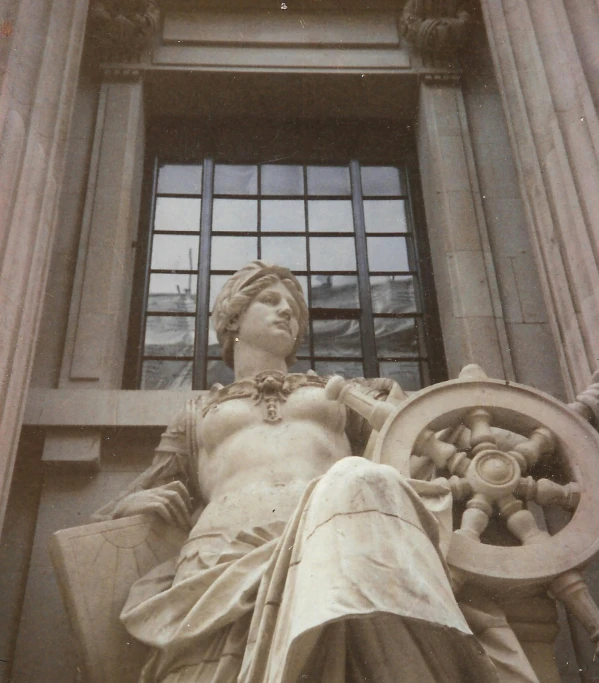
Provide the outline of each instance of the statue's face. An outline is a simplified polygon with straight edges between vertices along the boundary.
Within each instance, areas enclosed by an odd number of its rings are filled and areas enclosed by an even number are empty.
[[[299,328],[298,318],[299,314],[298,306],[289,290],[282,282],[278,282],[259,292],[250,304],[240,316],[236,336],[240,340],[254,347],[261,348],[282,358],[287,358],[293,351],[298,334]]]

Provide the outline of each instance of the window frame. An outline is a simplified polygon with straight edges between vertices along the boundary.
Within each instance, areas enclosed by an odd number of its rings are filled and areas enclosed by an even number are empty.
[[[315,308],[311,310],[311,320],[333,319],[360,319],[364,376],[379,377],[379,362],[395,362],[400,359],[377,355],[374,318],[421,318],[426,355],[401,359],[419,363],[423,386],[447,379],[447,375],[429,246],[424,225],[422,194],[414,147],[404,143],[397,154],[387,154],[377,162],[374,157],[350,158],[342,151],[334,160],[329,152],[328,161],[310,156],[292,159],[290,163],[306,166],[315,163],[348,164],[350,175],[356,261],[356,273],[358,280],[359,309]],[[151,238],[155,213],[159,163],[203,163],[196,301],[194,358],[161,356],[159,360],[191,360],[193,369],[192,389],[197,390],[205,388],[208,363],[210,277],[222,272],[210,269],[211,241],[214,234],[203,227],[212,224],[215,155],[219,154],[218,144],[183,145],[183,150],[174,150],[162,140],[162,144],[148,144],[146,151],[138,240],[134,244],[137,250],[123,386],[127,389],[140,389],[143,360],[149,359],[143,353],[151,260]],[[416,276],[420,290],[417,294],[420,306],[420,313],[374,313],[370,287],[370,276],[391,274],[369,270],[366,242],[367,237],[388,237],[396,234],[366,232],[363,201],[373,197],[362,193],[360,165],[392,165],[404,170],[405,193],[398,197],[405,200],[408,232],[400,234],[412,239],[413,257],[418,266],[404,273]],[[178,130],[187,126],[206,141],[219,141],[210,123],[197,121],[190,124],[177,120],[167,124],[167,132],[178,137]],[[268,163],[272,157],[267,155],[264,163],[242,151],[239,157],[219,158],[217,163],[252,164]],[[351,361],[350,356],[328,356],[321,361]],[[311,289],[310,252],[308,248],[307,288]],[[310,334],[310,357],[318,362],[314,352],[314,337]],[[269,231],[267,236],[289,236],[288,232]],[[429,383],[423,375],[423,360],[428,364]],[[242,235],[246,233],[224,231],[217,235]],[[164,123],[153,122],[157,130],[164,130]],[[307,205],[308,188],[305,184],[303,199]],[[335,236],[349,236],[351,233],[329,233]],[[161,136],[151,135],[150,140],[159,140]],[[312,299],[308,290],[305,294],[309,303]],[[332,275],[342,274],[346,271],[333,271]],[[263,122],[267,129],[273,122]],[[220,122],[219,130],[228,125]],[[318,232],[318,237],[330,234]],[[257,191],[255,198],[263,197]]]

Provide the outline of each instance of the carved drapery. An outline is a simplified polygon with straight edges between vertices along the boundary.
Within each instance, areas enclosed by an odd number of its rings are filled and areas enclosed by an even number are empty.
[[[460,48],[468,34],[471,21],[470,3],[463,0],[407,0],[400,21],[400,29],[407,40],[423,53],[438,56],[450,55]]]
[[[99,58],[104,61],[134,61],[138,60],[142,52],[149,44],[155,31],[159,26],[160,13],[157,0],[94,0],[90,10],[90,32],[92,45]]]

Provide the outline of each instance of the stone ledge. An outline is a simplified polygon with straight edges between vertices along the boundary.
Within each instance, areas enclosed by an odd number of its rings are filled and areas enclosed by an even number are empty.
[[[58,389],[31,389],[28,396],[23,425],[30,426],[55,427],[59,426],[70,427],[92,426],[101,427],[165,427],[184,407],[185,401],[202,393],[197,391],[130,390]]]

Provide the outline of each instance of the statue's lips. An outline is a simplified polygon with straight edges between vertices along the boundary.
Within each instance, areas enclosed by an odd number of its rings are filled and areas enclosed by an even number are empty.
[[[273,325],[278,328],[283,330],[290,334],[291,334],[291,329],[290,322],[289,324],[286,320],[280,319],[274,321]]]

